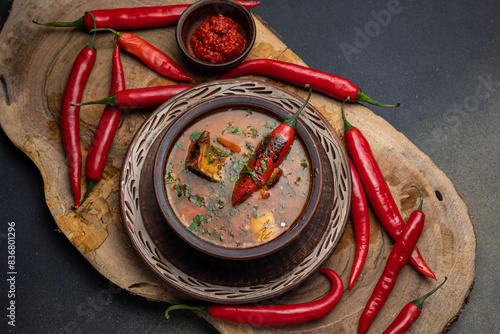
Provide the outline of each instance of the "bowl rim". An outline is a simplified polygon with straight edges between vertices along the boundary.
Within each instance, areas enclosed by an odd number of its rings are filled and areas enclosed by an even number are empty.
[[[238,2],[231,0],[200,0],[189,6],[180,16],[176,26],[175,35],[176,40],[179,47],[182,52],[190,62],[204,68],[212,70],[226,70],[237,65],[239,63],[248,55],[254,44],[256,37],[256,26],[254,18],[250,11]],[[247,45],[241,54],[237,57],[229,61],[221,63],[213,63],[199,59],[191,54],[188,47],[183,43],[182,34],[186,17],[203,6],[212,4],[228,5],[238,9],[242,14],[248,18],[251,30],[249,36],[249,40],[247,40]]]
[[[288,111],[273,102],[255,97],[237,95],[239,96],[230,96],[220,97],[203,102],[187,110],[166,130],[156,154],[154,164],[154,189],[157,201],[166,223],[190,246],[211,256],[229,260],[247,260],[254,259],[274,253],[296,239],[311,220],[319,204],[322,192],[323,174],[318,152],[312,136],[306,127],[298,119],[296,135],[301,139],[311,162],[311,189],[308,200],[299,217],[290,229],[271,241],[259,246],[239,249],[219,246],[208,243],[189,231],[177,218],[171,208],[165,192],[164,179],[164,173],[167,155],[175,144],[176,140],[184,130],[199,119],[211,113],[215,113],[229,107],[241,107],[254,106],[276,118],[282,121],[291,115]]]

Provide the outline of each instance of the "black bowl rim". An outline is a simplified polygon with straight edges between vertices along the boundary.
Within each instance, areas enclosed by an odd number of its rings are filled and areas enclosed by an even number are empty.
[[[178,46],[182,52],[190,62],[200,67],[213,71],[220,71],[229,69],[239,64],[248,55],[254,44],[256,37],[256,27],[254,19],[250,11],[238,2],[231,0],[201,0],[194,3],[185,10],[181,15],[177,23],[175,35]],[[230,61],[222,63],[212,63],[198,59],[199,58],[192,56],[184,45],[181,35],[181,32],[184,27],[184,23],[187,16],[191,14],[196,10],[205,5],[216,4],[222,4],[220,3],[232,6],[234,8],[238,8],[244,15],[248,17],[251,27],[250,40],[248,42],[246,47],[239,56]]]
[[[219,97],[199,104],[185,111],[167,130],[157,151],[154,163],[154,189],[159,207],[168,225],[189,245],[211,256],[229,260],[250,260],[268,255],[284,247],[297,238],[312,218],[321,198],[323,177],[322,168],[312,135],[298,119],[296,134],[302,141],[309,156],[312,166],[311,173],[312,179],[312,187],[307,205],[300,218],[291,229],[272,241],[263,245],[244,249],[226,248],[207,243],[186,229],[184,225],[180,223],[171,209],[166,197],[163,180],[166,156],[174,144],[174,140],[178,137],[179,133],[195,121],[209,113],[229,107],[253,105],[268,112],[275,117],[285,119],[292,114],[277,104],[267,100],[251,96],[239,96],[231,96]]]

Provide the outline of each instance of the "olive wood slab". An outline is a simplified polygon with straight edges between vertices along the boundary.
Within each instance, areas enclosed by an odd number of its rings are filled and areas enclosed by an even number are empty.
[[[153,1],[127,0],[119,3],[107,0],[82,2],[66,0],[56,1],[16,0],[0,37],[0,123],[7,136],[37,165],[44,181],[46,202],[59,228],[86,259],[103,275],[116,284],[132,293],[149,299],[171,303],[188,302],[190,298],[168,286],[149,270],[134,251],[124,229],[120,215],[118,185],[121,163],[133,135],[151,111],[129,112],[123,119],[110,152],[103,180],[97,185],[88,201],[79,210],[73,210],[65,154],[62,146],[59,119],[62,96],[69,71],[78,52],[90,42],[91,36],[85,31],[72,28],[60,29],[36,26],[30,22],[34,19],[53,21],[69,21],[77,19],[88,9],[182,3],[191,2],[180,0]],[[439,292],[427,301],[418,326],[410,329],[409,333],[438,333],[446,331],[459,315],[474,283],[476,238],[466,205],[447,176],[422,152],[403,135],[363,105],[349,104],[346,110],[350,122],[362,130],[369,141],[405,220],[417,205],[418,195],[409,187],[416,184],[424,193],[424,211],[428,217],[418,247],[440,281],[448,275],[448,281]],[[338,306],[324,319],[297,326],[287,326],[281,329],[291,333],[352,333],[356,331],[359,316],[382,270],[393,243],[372,215],[368,261],[353,291],[346,290]],[[437,283],[418,274],[409,264],[403,270],[392,294],[372,326],[370,333],[381,333],[404,305],[434,287]],[[82,99],[91,100],[106,97],[109,91],[112,49],[115,43],[112,35],[103,33],[97,37],[98,59]],[[257,20],[258,37],[249,58],[271,58],[304,64],[263,21]],[[194,83],[206,82],[216,76],[200,74],[182,59],[175,43],[174,26],[135,32],[140,36],[165,51],[195,78]],[[127,88],[174,84],[174,82],[151,71],[135,58],[122,52]],[[329,288],[328,280],[318,272],[298,288],[269,302],[282,304],[307,301],[323,296]],[[349,225],[341,242],[325,265],[337,271],[347,286],[354,253],[354,241],[352,229]],[[89,106],[81,110],[81,145],[84,160],[103,107]],[[340,114],[340,103],[322,94],[315,94],[310,101],[331,123],[340,136],[343,130]],[[242,325],[206,318],[221,333],[272,333],[277,329]],[[248,77],[275,83],[305,98],[306,90],[262,77]],[[83,190],[86,182],[82,179]]]

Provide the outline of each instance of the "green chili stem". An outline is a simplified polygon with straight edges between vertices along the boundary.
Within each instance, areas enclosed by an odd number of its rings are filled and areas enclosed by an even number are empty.
[[[113,33],[118,37],[122,35],[123,33],[124,32],[117,31],[113,29],[109,28],[95,28],[91,30],[90,31],[90,32],[103,31],[109,31]]]
[[[420,198],[420,203],[418,208],[417,209],[418,211],[422,211],[423,201],[423,197],[422,193],[419,188],[414,185],[410,186],[414,188],[419,192]]]
[[[164,314],[167,319],[171,318],[170,317],[169,312],[175,310],[181,309],[186,310],[195,310],[202,311],[208,314],[209,312],[209,305],[207,304],[202,304],[194,306],[185,304],[180,304],[176,305],[172,305],[168,307]]]
[[[350,97],[348,95],[347,98],[343,100],[341,108],[342,116],[344,123],[344,132],[356,128],[350,124],[347,120],[345,116],[344,106],[346,101],[349,101]]]
[[[298,117],[301,112],[305,107],[307,105],[312,94],[312,89],[310,85],[308,84],[307,83],[304,87],[309,89],[309,93],[307,98],[305,102],[293,116],[284,122],[286,124],[295,129]]]
[[[103,104],[117,107],[116,93],[113,94],[100,100],[91,101],[87,102],[79,103],[70,103],[71,106],[80,106],[96,104]]]
[[[58,27],[76,27],[85,28],[84,21],[84,17],[81,17],[81,18],[75,21],[71,22],[41,22],[37,20],[33,20],[32,22],[39,25],[49,26]]]
[[[392,105],[382,104],[376,101],[369,97],[360,89],[359,89],[355,102],[365,102],[382,107],[393,108],[400,106],[400,102],[395,103],[397,104]]]
[[[447,277],[445,277],[444,281],[438,286],[434,289],[425,295],[420,298],[413,301],[412,302],[415,306],[421,310],[422,310],[423,303],[427,297],[428,297],[438,290],[447,280]]]
[[[81,206],[88,197],[90,193],[95,186],[98,182],[99,181],[92,180],[88,180],[87,189],[85,194],[82,200],[81,200],[79,205]]]
[[[95,44],[96,36],[96,32],[94,31],[93,37],[90,44],[86,47],[95,51],[96,51]],[[94,29],[96,28],[96,22],[95,18],[93,14],[89,12],[84,13],[87,14],[88,14],[92,17]]]

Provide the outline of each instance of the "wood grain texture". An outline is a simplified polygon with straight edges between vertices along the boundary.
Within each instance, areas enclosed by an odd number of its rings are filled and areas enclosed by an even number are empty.
[[[76,211],[72,210],[72,198],[64,150],[62,146],[59,125],[60,106],[65,84],[74,59],[79,51],[90,42],[91,36],[85,31],[72,28],[62,29],[35,26],[31,20],[62,21],[76,20],[87,9],[160,4],[159,1],[128,0],[123,2],[97,1],[80,2],[67,0],[54,1],[17,0],[0,36],[0,121],[2,128],[16,146],[34,161],[44,181],[46,202],[58,226],[71,242],[100,273],[122,288],[146,298],[173,303],[190,301],[188,297],[165,284],[146,267],[135,252],[124,230],[119,209],[118,183],[121,164],[127,148],[135,132],[151,111],[130,112],[123,119],[110,152],[103,180],[97,185],[88,201]],[[417,206],[418,194],[409,187],[416,184],[424,193],[424,211],[427,216],[425,228],[418,245],[424,257],[441,281],[447,275],[448,281],[439,292],[427,300],[419,323],[408,333],[438,333],[446,330],[459,314],[474,282],[476,241],[473,227],[466,205],[447,176],[420,150],[387,122],[360,104],[348,104],[346,111],[350,122],[362,130],[369,141],[404,218]],[[352,291],[346,290],[338,306],[324,319],[303,325],[283,327],[283,331],[294,333],[355,333],[360,314],[382,270],[393,243],[380,227],[377,219],[371,216],[370,252],[361,276]],[[404,305],[434,287],[437,283],[420,275],[409,265],[404,268],[389,300],[373,324],[370,333],[381,333]],[[111,34],[101,33],[97,39],[97,60],[82,100],[92,100],[106,96],[109,91],[112,49],[115,43]],[[257,20],[258,37],[249,58],[271,58],[304,64],[263,22]],[[182,58],[176,47],[173,26],[134,32],[164,50],[195,78],[194,83],[205,82],[216,77],[199,73]],[[128,88],[173,84],[174,82],[151,71],[135,58],[123,52],[122,56]],[[324,295],[329,287],[328,279],[317,273],[298,288],[268,302],[280,304],[307,301]],[[326,265],[339,273],[347,286],[354,250],[352,228],[348,226],[342,241]],[[103,107],[89,106],[81,109],[82,153],[84,160]],[[340,103],[321,94],[315,94],[310,101],[331,123],[340,136],[343,129],[340,114]],[[272,333],[276,328],[261,328],[208,319],[222,333]],[[273,83],[305,97],[305,90],[261,77],[248,77]],[[166,0],[162,4],[191,2],[179,0]],[[82,178],[83,192],[86,183]]]

